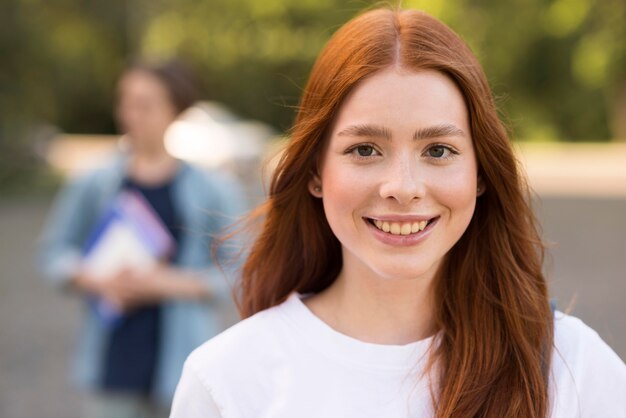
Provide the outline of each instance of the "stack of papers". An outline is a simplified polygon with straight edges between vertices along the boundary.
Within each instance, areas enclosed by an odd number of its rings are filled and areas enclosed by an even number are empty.
[[[134,268],[143,269],[151,267],[160,259],[166,258],[173,252],[175,244],[167,228],[162,222],[151,206],[140,193],[133,191],[123,191],[118,195],[113,204],[100,220],[93,231],[84,249],[83,262],[83,267],[91,276],[102,279],[110,277],[125,268]]]
[[[83,269],[89,276],[101,280],[105,280],[112,277],[124,269],[146,270],[152,267],[160,260],[165,259],[172,254],[175,248],[175,242],[169,231],[151,206],[139,192],[126,190],[118,195],[111,206],[97,224],[88,240],[83,252]],[[107,316],[114,316],[110,306],[99,302],[100,312]]]

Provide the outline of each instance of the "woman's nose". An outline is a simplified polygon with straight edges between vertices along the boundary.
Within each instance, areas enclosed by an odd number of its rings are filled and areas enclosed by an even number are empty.
[[[424,179],[420,172],[417,161],[411,156],[403,156],[389,162],[389,164],[382,176],[380,188],[380,196],[385,199],[392,199],[401,204],[407,204],[411,202],[415,199],[419,199],[424,197],[426,190]]]

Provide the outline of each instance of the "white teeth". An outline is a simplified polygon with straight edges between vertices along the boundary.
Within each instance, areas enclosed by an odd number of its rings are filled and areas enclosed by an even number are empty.
[[[376,227],[381,230],[395,235],[407,235],[418,232],[425,229],[429,221],[424,221],[409,223],[390,222],[377,220],[373,220]]]

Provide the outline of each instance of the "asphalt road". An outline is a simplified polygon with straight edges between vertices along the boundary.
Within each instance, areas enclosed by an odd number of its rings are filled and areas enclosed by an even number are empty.
[[[37,276],[33,263],[35,241],[50,201],[46,198],[24,198],[7,200],[0,198],[0,418],[70,418],[79,416],[80,397],[69,385],[67,375],[68,364],[71,357],[75,330],[79,317],[79,307],[76,301],[45,286]],[[559,310],[569,309],[591,326],[607,341],[622,358],[626,358],[626,199],[609,199],[555,198],[545,197],[536,205],[538,215],[544,226],[544,238],[553,243],[546,269],[554,296],[558,298]]]

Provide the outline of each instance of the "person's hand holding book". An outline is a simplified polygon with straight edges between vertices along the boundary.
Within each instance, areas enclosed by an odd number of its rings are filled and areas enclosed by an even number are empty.
[[[148,269],[124,268],[107,278],[93,277],[85,273],[77,275],[73,282],[79,290],[103,300],[110,306],[121,313],[128,312],[139,307],[157,303],[163,300],[176,299],[199,299],[209,296],[206,287],[200,279],[193,273],[170,267],[158,263]]]

